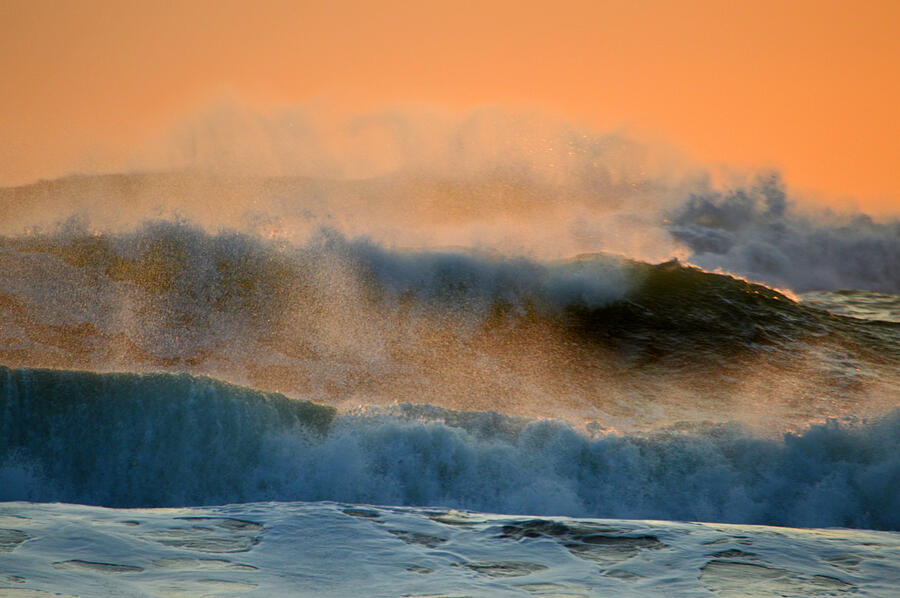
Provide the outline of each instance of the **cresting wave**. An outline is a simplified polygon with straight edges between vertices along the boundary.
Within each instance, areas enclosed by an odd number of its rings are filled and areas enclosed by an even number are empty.
[[[187,221],[205,231],[233,230],[257,238],[273,238],[302,246],[324,226],[347,238],[367,237],[381,247],[417,247],[436,251],[446,247],[476,247],[508,255],[531,255],[544,262],[586,253],[607,252],[653,263],[677,258],[711,271],[725,271],[772,286],[798,291],[855,289],[900,294],[900,221],[895,217],[875,220],[864,214],[841,215],[803,207],[790,197],[777,174],[763,175],[720,188],[703,181],[646,180],[594,172],[589,162],[556,180],[511,164],[472,173],[401,172],[380,178],[352,181],[309,178],[222,177],[192,172],[76,176],[14,188],[0,188],[0,234],[15,238],[28,231],[53,231],[68,220],[107,237],[138,229],[146,222],[162,219]]]
[[[765,439],[735,425],[704,425],[639,434],[584,434],[558,422],[517,419],[494,413],[461,413],[413,405],[388,413],[337,414],[331,409],[187,375],[102,374],[1,368],[0,379],[0,500],[62,501],[114,506],[171,506],[271,500],[316,500],[405,505],[436,505],[492,512],[757,523],[796,526],[835,526],[900,530],[900,410],[870,422],[819,424],[779,439]]]
[[[0,362],[7,366],[112,371],[184,371],[347,408],[358,404],[431,403],[457,410],[496,411],[532,417],[594,418],[624,429],[640,423],[734,417],[756,410],[756,415],[783,419],[789,426],[849,414],[869,416],[869,405],[888,403],[899,382],[894,367],[900,357],[900,324],[841,317],[811,306],[766,287],[671,261],[654,265],[601,254],[547,262],[460,250],[424,251],[390,249],[365,239],[351,240],[327,230],[300,246],[231,232],[211,235],[185,223],[155,222],[125,234],[94,234],[77,230],[0,238],[0,316],[3,328]]]
[[[233,324],[272,329],[299,310],[321,318],[332,312],[364,306],[387,318],[404,311],[414,317],[457,317],[480,323],[493,319],[543,319],[568,328],[601,333],[594,319],[604,319],[603,334],[609,337],[635,335],[637,328],[677,329],[683,338],[698,332],[740,337],[741,342],[763,337],[774,339],[803,333],[822,334],[829,325],[837,323],[829,314],[802,306],[780,292],[727,275],[709,273],[674,260],[654,265],[605,254],[583,254],[573,259],[545,262],[459,249],[420,251],[389,249],[363,238],[352,240],[325,228],[305,245],[296,246],[232,232],[210,235],[186,223],[160,221],[145,224],[133,233],[114,235],[72,230],[49,235],[0,237],[0,264],[8,276],[2,287],[14,296],[4,296],[0,306],[13,314],[37,310],[46,303],[46,320],[112,320],[122,326],[140,326],[139,317],[122,322],[120,310],[136,303],[159,320],[178,320],[196,327],[207,325],[212,313],[222,313]],[[72,291],[75,304],[52,301],[52,292]],[[101,301],[82,300],[77,288],[87,284]]]

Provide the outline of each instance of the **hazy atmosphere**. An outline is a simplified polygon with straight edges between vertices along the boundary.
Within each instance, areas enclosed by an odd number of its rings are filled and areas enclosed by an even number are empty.
[[[325,2],[59,2],[0,0],[0,450],[0,597],[414,596],[419,597],[895,596],[900,570],[900,85],[900,3],[819,1]]]
[[[900,15],[896,2],[613,2],[432,2],[416,5],[400,2],[219,2],[213,12],[204,2],[53,2],[8,0],[1,5],[0,67],[6,79],[0,99],[0,184],[20,184],[74,172],[107,172],[134,168],[133,156],[186,120],[227,98],[260,109],[310,107],[327,117],[335,113],[378,114],[411,105],[463,113],[489,106],[537,111],[593,131],[634,133],[677,148],[695,162],[732,168],[778,168],[791,188],[820,192],[829,201],[855,204],[869,211],[896,213],[900,196],[897,106],[900,102],[900,83],[894,73],[900,52],[895,26]]]

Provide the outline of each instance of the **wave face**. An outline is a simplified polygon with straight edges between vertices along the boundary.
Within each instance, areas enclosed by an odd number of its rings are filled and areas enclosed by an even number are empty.
[[[388,412],[337,416],[331,409],[185,375],[97,374],[71,371],[13,370],[0,368],[0,500],[62,501],[121,507],[175,506],[253,501],[328,500],[373,504],[438,505],[492,512],[757,523],[794,526],[836,526],[900,530],[900,410],[869,423],[825,423],[779,439],[762,438],[734,425],[704,425],[633,435],[579,433],[561,422],[520,420],[493,413],[463,413],[410,405]]]
[[[328,230],[299,247],[235,233],[209,234],[186,224],[159,222],[119,235],[89,234],[83,231],[0,238],[0,316],[3,324],[0,360],[8,366],[115,371],[184,371],[347,408],[360,404],[431,403],[458,410],[497,411],[526,416],[594,419],[624,429],[674,421],[750,416],[785,428],[849,414],[863,416],[896,404],[900,339],[897,322],[846,318],[831,304],[799,302],[770,288],[671,261],[655,265],[593,253],[572,260],[543,262],[460,250],[420,251],[391,250],[367,240],[349,240]]]
[[[244,476],[259,462],[263,435],[305,426],[323,430],[335,413],[332,409],[186,375],[152,374],[105,374],[41,370],[0,370],[2,405],[0,452],[3,456],[3,500],[24,492],[34,500],[57,500],[56,496],[96,504],[187,504],[239,497],[247,482]],[[19,469],[20,462],[37,465],[41,475],[36,479],[28,468]]]
[[[595,253],[564,261],[543,262],[463,251],[395,251],[365,240],[350,240],[327,230],[304,245],[295,246],[234,233],[211,235],[186,224],[160,222],[118,236],[80,232],[0,238],[0,315],[3,319],[2,362],[10,366],[112,371],[185,371],[348,408],[360,404],[431,403],[458,410],[501,411],[517,415],[599,420],[624,429],[656,422],[714,419],[747,414],[794,426],[825,417],[869,414],[869,406],[890,406],[899,384],[895,366],[900,357],[898,323],[840,317],[761,285],[671,262],[653,265]]]

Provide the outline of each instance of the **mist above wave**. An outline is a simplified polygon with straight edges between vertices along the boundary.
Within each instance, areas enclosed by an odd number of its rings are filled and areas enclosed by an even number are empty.
[[[0,191],[0,204],[7,215],[0,227],[8,235],[39,228],[45,232],[74,216],[88,230],[109,233],[132,229],[149,219],[182,218],[210,232],[226,229],[303,244],[324,226],[350,238],[363,236],[388,247],[467,247],[546,260],[567,258],[582,253],[609,252],[653,263],[678,257],[711,270],[719,269],[772,285],[803,291],[851,288],[900,293],[900,222],[895,217],[875,221],[863,213],[837,214],[811,207],[810,197],[791,192],[776,171],[724,175],[680,157],[674,149],[635,140],[624,132],[599,133],[540,113],[485,109],[460,116],[426,108],[401,108],[360,116],[335,117],[304,107],[265,113],[225,102],[187,119],[133,157],[132,169],[157,173],[73,177]]]
[[[671,262],[652,265],[604,255],[589,255],[573,260],[545,262],[462,250],[427,251],[393,250],[364,239],[353,240],[325,230],[301,246],[227,231],[213,236],[185,223],[157,222],[120,234],[95,234],[76,227],[54,233],[0,238],[0,315],[4,340],[0,358],[11,366],[147,371],[162,368],[216,376],[235,382],[346,407],[400,401],[525,414],[599,418],[627,427],[674,418],[714,417],[726,404],[746,415],[791,421],[883,408],[899,381],[892,367],[900,352],[895,324],[840,319],[797,303],[773,289]],[[812,391],[829,396],[829,401],[807,401],[803,397]]]
[[[877,222],[862,214],[843,218],[822,214],[817,218],[794,209],[787,196],[785,188],[777,174],[758,178],[753,185],[726,190],[710,190],[692,192],[686,202],[675,210],[668,230],[674,237],[687,245],[692,252],[690,261],[708,269],[720,269],[779,286],[786,286],[799,291],[831,289],[862,289],[900,294],[900,220]]]

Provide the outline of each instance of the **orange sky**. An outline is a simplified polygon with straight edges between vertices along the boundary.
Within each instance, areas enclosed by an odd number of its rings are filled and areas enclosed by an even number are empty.
[[[101,168],[205,102],[227,92],[265,105],[336,100],[366,110],[397,103],[426,102],[462,110],[487,104],[539,106],[601,130],[623,124],[658,136],[705,162],[781,167],[790,186],[852,196],[867,210],[900,212],[900,1],[604,1],[417,2],[327,0],[188,1],[81,0],[77,1],[3,0],[0,6],[0,184],[16,184],[69,171]]]

